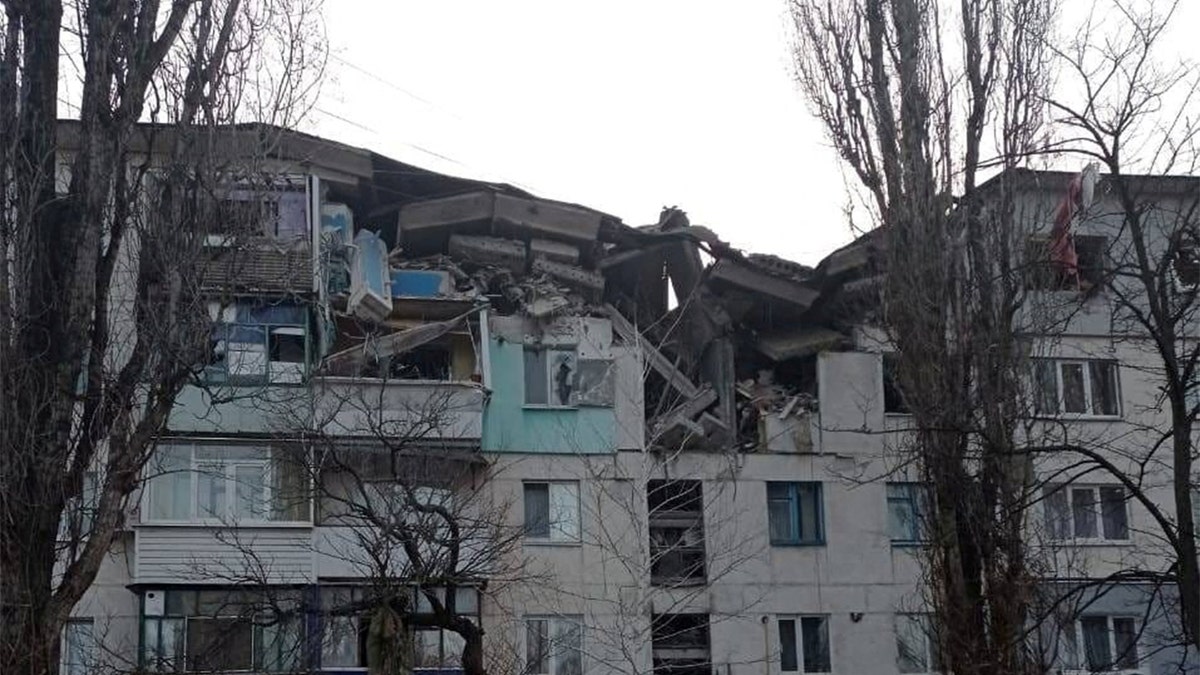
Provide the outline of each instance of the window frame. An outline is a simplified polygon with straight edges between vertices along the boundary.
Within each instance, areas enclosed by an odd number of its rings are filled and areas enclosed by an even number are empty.
[[[155,518],[153,506],[155,495],[164,483],[159,482],[166,474],[156,474],[157,466],[153,458],[146,466],[147,476],[143,482],[145,486],[141,499],[139,523],[153,525],[230,526],[245,527],[311,527],[313,523],[313,507],[311,494],[306,495],[307,519],[295,520],[290,518],[272,519],[275,509],[275,482],[281,469],[277,464],[276,453],[287,453],[286,449],[270,445],[215,444],[203,443],[173,443],[169,441],[155,447],[155,454],[166,451],[187,449],[188,457],[186,469],[168,469],[187,477],[189,514],[186,518]],[[262,467],[262,494],[266,512],[259,517],[245,518],[238,516],[237,467]],[[219,516],[207,516],[201,507],[200,486],[204,475],[214,475],[216,467],[220,467],[223,496],[223,513]],[[196,452],[200,448],[218,448],[231,451],[251,449],[264,451],[264,459],[225,458],[217,459],[199,459]],[[290,517],[290,509],[284,509]]]
[[[929,486],[924,483],[912,481],[891,481],[886,483],[885,501],[887,506],[888,533],[890,544],[894,547],[910,547],[927,545],[930,540],[926,520],[929,509]],[[908,504],[914,520],[911,533],[915,533],[917,537],[897,537],[896,533],[892,531],[892,523],[891,512],[892,504],[902,502]],[[906,494],[902,496],[893,496],[892,492],[893,488],[903,489]]]
[[[1062,484],[1044,487],[1043,499],[1046,503],[1044,514],[1047,537],[1050,541],[1080,545],[1093,545],[1116,546],[1133,544],[1133,531],[1129,495],[1124,487],[1115,483],[1107,484]],[[1119,489],[1122,494],[1121,504],[1123,509],[1125,538],[1109,538],[1105,535],[1103,491],[1107,489]],[[1092,518],[1092,525],[1097,536],[1092,537],[1078,536],[1077,531],[1077,519],[1074,493],[1085,491],[1091,492],[1093,509]],[[1068,524],[1070,537],[1057,537],[1056,526],[1051,521],[1051,495],[1065,494]]]
[[[550,546],[573,546],[582,544],[582,523],[580,482],[576,480],[523,480],[522,485],[522,505],[524,540],[527,544]],[[547,511],[547,536],[530,535],[530,526],[526,504],[530,487],[546,486],[548,504]],[[560,526],[556,526],[555,514],[556,504],[554,497],[555,486],[570,488],[573,493],[571,501],[573,513],[573,533],[567,532]],[[554,536],[557,531],[559,536]]]
[[[1123,417],[1123,405],[1120,372],[1120,362],[1114,359],[1040,357],[1032,359],[1031,369],[1032,395],[1032,410],[1034,417],[1045,419],[1073,419],[1118,420]],[[1096,413],[1096,400],[1091,366],[1095,363],[1105,364],[1111,368],[1116,413]],[[1067,412],[1065,402],[1063,368],[1067,366],[1080,366],[1083,374],[1083,393],[1086,412]],[[1045,399],[1042,392],[1038,369],[1043,364],[1048,364],[1053,371],[1055,388],[1053,403],[1055,410],[1039,410],[1040,402]]]
[[[1073,675],[1090,675],[1097,672],[1117,675],[1126,673],[1131,674],[1142,672],[1145,661],[1145,651],[1142,639],[1144,625],[1142,617],[1130,614],[1116,613],[1093,613],[1089,612],[1075,617],[1069,622],[1074,641],[1067,646],[1072,652],[1069,661],[1064,661],[1062,672]],[[1095,670],[1087,662],[1083,620],[1089,618],[1102,618],[1105,622],[1105,630],[1111,662],[1106,669]],[[1135,661],[1133,666],[1118,667],[1121,657],[1117,652],[1115,620],[1128,620],[1133,622],[1134,630],[1133,654]]]
[[[211,361],[202,367],[199,378],[203,383],[212,386],[302,386],[311,375],[314,345],[306,309],[302,304],[282,302],[272,304],[210,301],[208,305],[209,317],[212,323],[211,348]],[[304,318],[301,322],[257,321],[247,318],[239,319],[239,315],[248,314],[257,308],[293,306]],[[304,344],[304,354],[302,362],[272,359],[278,336],[301,337]],[[261,372],[235,373],[229,360],[233,353],[248,354],[262,361]],[[240,334],[254,334],[254,340],[246,339]],[[219,347],[223,349],[222,356],[218,359]]]
[[[893,626],[895,634],[895,642],[897,650],[896,663],[898,672],[907,675],[930,675],[942,672],[937,669],[940,665],[936,645],[933,637],[930,633],[933,620],[933,616],[926,612],[897,612],[894,616]],[[901,666],[902,651],[901,647],[902,633],[899,626],[901,621],[916,623],[921,632],[923,647],[922,661],[924,665],[924,670],[904,670]]]
[[[823,546],[827,543],[824,522],[824,505],[823,484],[819,481],[767,481],[767,500],[768,536],[770,545],[774,547],[796,547]],[[771,533],[771,490],[773,485],[787,486],[789,506],[789,531],[795,534],[795,538],[777,539]],[[814,499],[816,512],[815,521],[817,531],[814,538],[806,539],[802,530],[803,514],[799,486],[813,486],[815,495]]]
[[[86,675],[92,671],[95,663],[97,642],[95,634],[95,622],[93,617],[70,617],[63,625],[61,641],[59,671],[60,675]],[[82,640],[84,644],[78,645],[80,650],[86,652],[85,661],[81,663],[74,663],[72,651],[72,636]],[[78,629],[83,627],[87,629],[83,635],[76,634],[72,629]]]
[[[577,393],[577,380],[580,359],[576,345],[533,345],[525,344],[522,353],[522,404],[524,408],[562,410],[575,410],[579,407],[575,400]],[[543,373],[542,381],[545,387],[546,401],[530,401],[530,390],[527,385],[531,376],[528,370],[528,356],[531,352],[544,354]],[[555,363],[559,362],[561,356],[568,356],[572,366],[571,387],[567,403],[555,402]]]
[[[780,642],[779,671],[785,673],[794,673],[828,675],[834,672],[832,646],[833,644],[831,614],[800,613],[798,614],[782,614],[776,615],[776,635]],[[819,619],[825,622],[825,649],[828,656],[829,668],[824,670],[805,670],[805,661],[803,619]],[[796,669],[785,669],[783,654],[783,621],[792,621],[793,641],[795,649]]]
[[[561,651],[555,647],[556,635],[560,624],[574,624],[578,637],[578,646],[575,652],[579,662],[579,673],[585,672],[584,654],[585,626],[582,615],[529,614],[522,617],[522,645],[521,671],[523,675],[557,675],[564,659]],[[529,638],[531,622],[544,622],[546,627],[546,653],[547,672],[536,672],[530,669]]]

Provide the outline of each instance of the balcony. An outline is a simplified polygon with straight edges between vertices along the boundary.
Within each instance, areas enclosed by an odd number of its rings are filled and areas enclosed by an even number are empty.
[[[315,431],[331,435],[366,438],[394,438],[474,441],[475,448],[481,436],[485,391],[480,384],[470,381],[373,379],[364,377],[318,376],[312,379],[314,395]]]

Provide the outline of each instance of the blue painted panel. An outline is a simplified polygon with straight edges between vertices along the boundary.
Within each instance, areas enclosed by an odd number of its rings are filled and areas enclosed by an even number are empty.
[[[391,270],[392,291],[393,297],[435,297],[439,295],[442,283],[445,277],[443,273],[435,271],[409,270]]]
[[[616,420],[613,408],[592,407],[568,408],[527,407],[524,403],[524,349],[522,344],[494,339],[490,343],[492,396],[485,410],[482,446],[484,451],[581,454],[606,454],[616,452]]]

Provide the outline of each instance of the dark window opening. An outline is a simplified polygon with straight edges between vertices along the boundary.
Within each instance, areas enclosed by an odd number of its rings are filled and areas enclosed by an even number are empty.
[[[433,345],[425,345],[394,356],[390,360],[389,369],[389,377],[396,379],[417,380],[451,380],[451,356],[449,348]]]
[[[1190,237],[1178,243],[1173,262],[1174,271],[1179,284],[1186,287],[1195,287],[1200,284],[1200,247],[1195,240]]]
[[[1060,261],[1054,259],[1048,237],[1037,237],[1029,239],[1026,244],[1025,259],[1028,271],[1026,288],[1037,290],[1087,290],[1102,285],[1105,281],[1107,237],[1092,235],[1074,235],[1073,240],[1077,264],[1077,278],[1070,273],[1066,265]]]
[[[701,481],[679,481],[651,480],[648,485],[649,530],[651,563],[651,583],[658,585],[683,585],[703,583],[706,578],[702,486]]]
[[[703,614],[663,614],[653,616],[651,628],[653,664],[654,675],[712,675],[710,640],[708,615]]]
[[[907,414],[911,412],[902,393],[899,378],[899,354],[884,354],[882,358],[882,373],[884,404],[884,408],[887,413]]]

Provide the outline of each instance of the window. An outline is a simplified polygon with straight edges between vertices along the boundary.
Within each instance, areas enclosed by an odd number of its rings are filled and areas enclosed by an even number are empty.
[[[580,520],[578,483],[573,481],[562,481],[558,482],[528,482],[524,484],[524,508],[526,536],[530,539],[551,542],[578,542],[580,538]]]
[[[659,614],[652,617],[651,630],[653,675],[712,675],[710,638],[708,614]]]
[[[1034,399],[1034,412],[1040,415],[1069,414],[1091,416],[1118,416],[1120,412],[1119,398],[1118,367],[1116,361],[1098,360],[1035,359],[1033,365]]]
[[[147,522],[240,522],[273,521],[306,522],[310,521],[309,498],[302,457],[293,451],[278,447],[195,444],[191,445],[165,445],[158,447],[148,467],[148,486],[143,518]]]
[[[892,544],[908,544],[926,541],[926,521],[928,501],[928,493],[925,486],[917,483],[896,482],[887,484],[888,528]]]
[[[785,672],[828,673],[832,671],[828,629],[829,617],[826,615],[779,618],[778,623],[780,646],[780,658],[781,670]]]
[[[525,675],[580,675],[582,671],[582,623],[579,618],[567,617],[555,617],[553,618],[526,618],[525,623]]]
[[[1139,651],[1138,642],[1140,631],[1138,618],[1125,616],[1085,615],[1063,628],[1060,655],[1064,669],[1092,672],[1119,670],[1134,670],[1139,668]]]
[[[255,670],[267,672],[286,672],[298,670],[302,660],[302,623],[298,593],[279,590],[269,598],[252,596],[238,591],[173,589],[164,591],[147,591],[143,603],[141,664],[146,670],[162,672],[234,671]]]
[[[1195,290],[1200,284],[1200,248],[1194,236],[1181,236],[1177,244],[1173,261],[1173,269],[1178,290]]]
[[[819,545],[824,543],[821,483],[815,482],[767,482],[769,531],[770,541],[772,545]]]
[[[911,412],[906,403],[900,389],[898,377],[899,354],[883,354],[882,361],[882,376],[885,413],[906,414]]]
[[[650,480],[647,487],[651,568],[651,583],[659,585],[681,585],[691,583],[702,583],[705,579],[705,558],[702,483],[694,480],[678,481]]]
[[[1067,540],[1071,539],[1124,541],[1129,539],[1129,525],[1125,491],[1121,486],[1054,486],[1046,488],[1044,497],[1048,537],[1053,540]]]
[[[434,628],[415,628],[413,632],[413,670],[432,669],[430,670],[456,669],[461,667],[461,656],[466,641],[457,633],[449,630]]]
[[[929,673],[941,671],[936,644],[931,631],[933,618],[928,614],[897,614],[896,619],[896,631],[898,655],[897,664],[900,673]]]
[[[70,618],[64,627],[61,649],[61,665],[60,672],[64,675],[85,675],[96,670],[96,648],[93,619],[88,618]]]
[[[575,405],[572,396],[576,386],[577,358],[574,350],[535,348],[525,348],[524,353],[524,372],[525,404],[530,405],[538,405],[562,407]]]
[[[203,376],[207,384],[248,385],[270,383],[300,383],[306,373],[308,346],[307,316],[303,306],[283,303],[274,305],[243,303],[224,305],[210,302],[209,311],[211,320],[215,323],[212,341],[212,351]]]
[[[1035,237],[1028,240],[1026,247],[1026,262],[1028,266],[1027,287],[1036,290],[1085,290],[1103,284],[1105,279],[1107,239],[1103,236],[1087,235],[1074,235],[1073,239],[1077,262],[1078,279],[1069,275],[1065,265],[1052,259],[1049,237]]]

